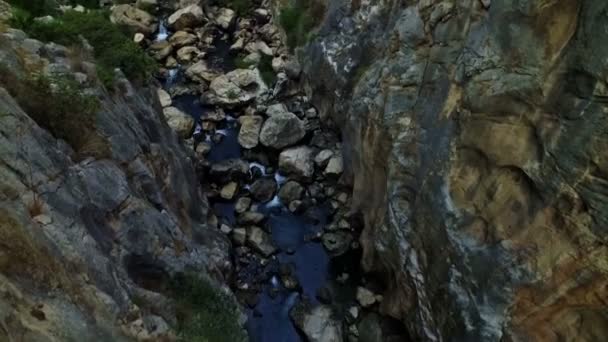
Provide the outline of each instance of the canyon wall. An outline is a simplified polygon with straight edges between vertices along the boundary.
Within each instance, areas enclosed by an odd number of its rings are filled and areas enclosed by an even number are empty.
[[[323,118],[343,130],[346,164],[354,186],[355,207],[364,214],[366,226],[361,238],[364,251],[362,263],[366,271],[382,279],[385,291],[381,312],[401,320],[416,339],[428,341],[596,341],[608,339],[608,205],[608,104],[608,4],[604,1],[557,0],[535,1],[520,0],[408,1],[354,0],[325,2],[326,15],[313,40],[298,51],[307,79],[307,91]]]
[[[230,273],[229,242],[220,232],[206,227],[208,204],[201,194],[192,164],[183,144],[163,118],[154,85],[136,87],[119,75],[114,92],[107,92],[97,80],[94,65],[82,54],[52,43],[45,44],[27,37],[20,30],[6,29],[0,35],[0,61],[3,68],[23,78],[35,72],[46,73],[60,72],[80,81],[80,94],[90,94],[99,100],[99,107],[94,115],[95,137],[76,151],[64,141],[57,139],[31,119],[42,113],[26,113],[22,107],[35,101],[52,101],[35,97],[35,92],[17,99],[10,95],[16,84],[5,84],[0,90],[0,341],[87,341],[164,340],[171,337],[177,319],[173,303],[164,294],[173,275],[179,272],[191,272],[223,281]],[[83,124],[76,115],[68,126],[73,137],[85,133],[85,113],[81,113]]]

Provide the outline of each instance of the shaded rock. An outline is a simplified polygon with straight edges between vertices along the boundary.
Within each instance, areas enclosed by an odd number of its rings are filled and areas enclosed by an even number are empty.
[[[215,19],[215,23],[222,28],[222,29],[227,30],[232,27],[235,21],[236,17],[236,12],[228,8],[221,8],[216,15]]]
[[[277,104],[269,105],[265,112],[267,116],[271,116],[283,114],[288,114],[289,112],[285,104],[281,103],[275,103]]]
[[[273,178],[260,178],[254,182],[251,186],[250,190],[254,198],[259,201],[264,203],[269,201],[273,198],[277,188],[277,184]]]
[[[336,231],[332,232],[326,233],[322,235],[322,243],[323,245],[331,256],[338,256],[343,254],[347,252],[350,248],[353,238],[351,234],[347,232],[341,231]]]
[[[226,183],[232,180],[244,179],[249,173],[249,167],[248,163],[240,159],[228,159],[212,164],[209,175],[211,179],[217,181],[221,183]]]
[[[186,64],[190,62],[194,59],[201,54],[201,51],[197,48],[193,46],[185,46],[181,48],[176,52],[177,61],[182,64]]]
[[[218,77],[218,73],[210,69],[205,61],[199,60],[194,64],[187,68],[185,72],[185,75],[192,80],[199,82],[206,82],[204,81],[210,82],[214,80],[214,79]]]
[[[235,211],[240,214],[243,213],[248,210],[251,205],[252,201],[251,198],[247,197],[241,197],[236,201],[235,206]]]
[[[197,5],[190,5],[175,12],[168,18],[167,23],[172,29],[177,31],[187,28],[195,27],[203,23],[204,16],[203,11],[201,7]]]
[[[309,304],[304,302],[300,302],[294,306],[290,312],[290,316],[295,325],[304,332],[309,342],[343,342],[342,331],[342,324],[335,319],[331,307],[324,305],[320,305],[314,308]]]
[[[186,139],[190,137],[194,127],[194,119],[189,115],[185,113],[174,107],[167,107],[163,109],[163,113],[168,125],[182,138]]]
[[[294,144],[298,142],[306,135],[306,131],[304,123],[293,113],[286,112],[286,113],[277,114],[270,117],[265,121],[260,133],[260,142],[265,146],[280,149]]]
[[[279,191],[278,195],[282,202],[291,204],[293,201],[301,199],[304,192],[304,187],[295,181],[289,181],[283,185]]]
[[[150,45],[149,50],[149,51],[154,59],[155,58],[157,61],[161,61],[168,57],[172,52],[173,51],[173,47],[166,41],[160,41]]]
[[[326,285],[319,288],[316,293],[316,297],[319,301],[320,302],[324,304],[331,304],[333,300],[333,293],[330,287]]]
[[[171,35],[168,40],[175,48],[178,48],[195,44],[197,40],[197,36],[188,32],[184,31],[178,31]]]
[[[260,224],[265,218],[264,214],[257,212],[251,211],[247,211],[238,216],[237,221],[239,224],[244,225],[253,225]]]
[[[240,145],[244,148],[250,149],[255,147],[258,145],[260,132],[262,126],[263,120],[262,116],[252,115],[247,115],[239,117],[239,122],[241,125],[239,132],[238,140]]]
[[[312,158],[312,150],[306,146],[299,146],[282,151],[279,156],[279,169],[282,173],[301,180],[308,180],[313,176],[314,170],[314,166]]]
[[[212,147],[209,143],[205,142],[202,142],[198,144],[195,150],[195,155],[196,153],[197,158],[201,159],[205,156],[210,152]]]
[[[171,96],[163,89],[159,88],[157,91],[158,96],[160,103],[163,108],[171,106],[172,102]]]
[[[232,232],[232,239],[236,244],[241,246],[245,245],[245,244],[247,240],[247,230],[244,228],[234,228]]]
[[[321,151],[315,156],[315,164],[321,168],[325,168],[330,159],[334,156],[334,152],[332,150],[326,149]]]
[[[251,101],[260,95],[267,91],[267,87],[262,79],[258,69],[238,69],[213,79],[210,85],[209,91],[202,95],[203,102],[210,104],[230,106],[243,105]]]
[[[342,174],[343,170],[343,159],[341,155],[336,155],[331,158],[328,163],[326,169],[325,167],[324,173],[327,175],[334,176]]]
[[[248,228],[247,237],[247,242],[249,246],[266,257],[271,255],[276,252],[276,248],[273,244],[271,236],[262,229],[258,227],[253,226]]]
[[[235,196],[238,190],[238,183],[234,182],[230,182],[221,189],[220,194],[220,195],[223,199],[230,200]]]
[[[359,286],[357,289],[356,296],[357,300],[362,307],[366,308],[372,306],[375,302],[376,304],[376,295],[371,291],[366,288]]]
[[[114,6],[111,12],[110,19],[114,24],[126,26],[135,31],[147,35],[153,34],[157,29],[156,18],[150,14],[131,5],[126,4]]]

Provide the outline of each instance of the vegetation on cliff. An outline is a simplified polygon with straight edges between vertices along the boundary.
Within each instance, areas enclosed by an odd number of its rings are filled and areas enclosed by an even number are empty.
[[[299,46],[303,45],[308,42],[314,33],[313,30],[322,20],[325,14],[326,9],[324,4],[318,0],[297,0],[294,4],[282,9],[280,13],[279,21],[287,36],[287,44],[292,50]]]
[[[81,37],[85,38],[89,44],[93,47],[99,76],[106,86],[112,85],[115,68],[120,68],[131,81],[142,81],[148,78],[155,70],[155,61],[146,54],[144,50],[132,41],[126,31],[111,23],[106,12],[99,10],[91,10],[84,13],[74,11],[58,14],[48,1],[40,0],[13,0],[12,3],[15,9],[11,25],[24,31],[31,37],[46,42],[53,42],[67,46],[78,46],[82,45]],[[45,15],[56,15],[56,19],[48,21],[34,20],[34,18]]]
[[[239,324],[239,312],[236,302],[229,296],[211,285],[208,280],[192,275],[183,275],[173,280],[172,284],[173,296],[176,298],[179,324],[178,329],[180,340],[191,342],[238,342],[245,341],[246,337]]]

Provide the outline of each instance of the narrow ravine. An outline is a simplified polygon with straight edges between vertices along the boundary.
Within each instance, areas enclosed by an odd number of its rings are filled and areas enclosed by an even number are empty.
[[[269,11],[259,8],[253,18],[238,18],[230,9],[210,9],[212,21],[199,28],[175,31],[165,25],[164,19],[149,48],[150,53],[165,64],[158,74],[164,90],[159,93],[167,120],[192,149],[193,160],[211,209],[208,223],[231,239],[234,270],[230,284],[248,317],[246,327],[251,342],[342,341],[358,337],[357,320],[364,307],[371,307],[382,299],[362,286],[363,278],[359,269],[361,253],[358,239],[362,226],[362,218],[350,208],[352,188],[344,177],[340,133],[325,126],[317,112],[301,89],[299,64],[283,43],[277,27],[270,22]],[[179,46],[175,58],[171,56],[172,46]],[[272,59],[272,68],[263,62],[264,57]],[[200,43],[185,47],[184,41]]]

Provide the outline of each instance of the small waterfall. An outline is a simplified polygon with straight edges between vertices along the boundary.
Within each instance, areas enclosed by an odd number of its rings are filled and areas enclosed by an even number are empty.
[[[259,163],[255,162],[251,162],[249,165],[250,172],[254,171],[253,170],[253,168],[255,168],[259,169],[262,173],[264,175],[266,175],[266,167],[263,165]]]
[[[165,88],[168,88],[175,84],[179,73],[179,68],[175,68],[173,69],[169,69],[168,71],[168,75],[165,82]]]
[[[278,172],[277,171],[274,175],[274,178],[276,182],[278,185],[279,186],[283,185],[287,180],[287,177],[286,177],[282,175]]]
[[[158,32],[154,40],[155,42],[164,41],[168,38],[169,34],[165,24],[165,20],[161,21],[160,20]]]
[[[217,129],[215,132],[215,133],[220,134],[224,136],[228,136],[228,131],[225,129]]]
[[[282,206],[282,203],[277,195],[275,195],[271,201],[266,204],[265,205],[266,208],[274,208]]]

